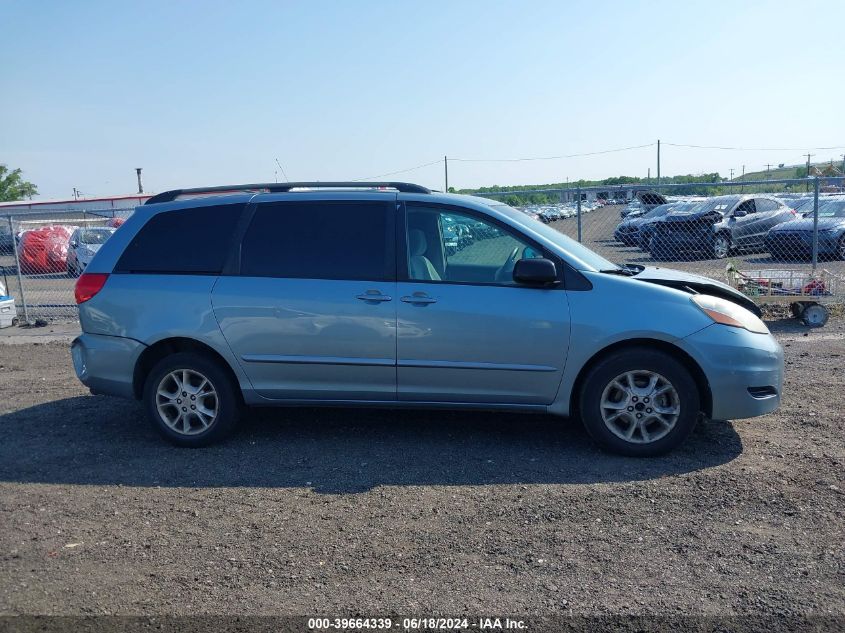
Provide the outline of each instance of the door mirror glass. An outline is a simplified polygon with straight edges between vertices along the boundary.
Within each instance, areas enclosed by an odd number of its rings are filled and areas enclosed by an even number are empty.
[[[744,210],[742,209],[738,209],[734,211],[733,216],[733,217],[738,218],[745,217],[748,213]]]
[[[533,258],[531,259],[521,259],[516,262],[513,272],[513,278],[517,283],[526,284],[545,284],[552,283],[557,281],[557,271],[554,262],[544,258]]]

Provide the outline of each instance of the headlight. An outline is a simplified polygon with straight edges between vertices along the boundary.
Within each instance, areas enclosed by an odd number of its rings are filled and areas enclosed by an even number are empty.
[[[749,331],[757,333],[768,334],[769,330],[763,321],[751,312],[737,304],[721,298],[704,294],[698,294],[691,298],[693,303],[717,323],[733,327],[743,328]]]

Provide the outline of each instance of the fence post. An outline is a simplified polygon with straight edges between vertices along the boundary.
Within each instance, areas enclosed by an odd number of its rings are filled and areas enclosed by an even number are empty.
[[[578,243],[582,242],[582,216],[581,193],[581,189],[579,184],[576,191],[577,201],[577,231]]]
[[[14,228],[11,215],[7,217],[11,235],[16,265],[16,267],[20,294],[24,312],[24,319],[27,324],[31,323],[29,322],[28,309],[25,294],[23,280],[22,276],[20,259],[17,241],[15,238]]]
[[[813,215],[812,257],[812,270],[815,275],[818,261],[818,217],[819,195],[819,177],[814,177],[814,192]]]

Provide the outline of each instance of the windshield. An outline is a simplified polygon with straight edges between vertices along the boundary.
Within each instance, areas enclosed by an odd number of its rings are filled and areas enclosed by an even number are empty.
[[[519,223],[528,226],[535,232],[541,235],[584,264],[588,270],[595,270],[595,271],[619,268],[616,264],[602,257],[583,245],[551,227],[505,204],[496,202],[487,206],[510,217]]]
[[[672,210],[672,215],[683,215],[702,214],[715,211],[724,215],[739,200],[739,196],[722,196],[687,206],[676,208]]]
[[[94,245],[95,244],[103,244],[111,235],[114,231],[107,229],[88,229],[81,232],[79,240],[81,243]]]
[[[792,209],[796,211],[803,211],[812,210],[813,197],[808,198],[786,199],[781,201],[787,206]]]
[[[661,217],[667,214],[672,210],[680,208],[680,205],[676,203],[672,203],[668,204],[664,204],[656,207],[651,210],[643,215],[642,217],[646,218],[650,218]]]
[[[819,201],[819,211],[818,213],[819,217],[830,217],[845,218],[845,199],[839,199],[835,200]]]

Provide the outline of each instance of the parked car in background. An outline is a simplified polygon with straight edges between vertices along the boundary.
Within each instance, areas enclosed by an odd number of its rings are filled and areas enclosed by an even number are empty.
[[[699,205],[669,213],[654,226],[654,232],[649,245],[649,250],[653,257],[660,259],[687,257],[695,255],[721,259],[738,250],[764,250],[766,233],[774,226],[795,218],[795,212],[781,201],[771,196],[757,195],[727,195],[714,197]]]
[[[231,433],[246,406],[349,406],[530,411],[577,417],[600,446],[629,456],[653,456],[679,446],[701,417],[732,419],[759,416],[779,407],[783,383],[783,352],[745,295],[718,281],[672,270],[616,265],[556,230],[502,203],[466,195],[440,194],[410,183],[280,183],[165,192],[150,199],[102,247],[75,284],[82,333],[70,347],[77,377],[95,393],[140,399],[151,422],[164,438],[180,446],[204,446]],[[494,235],[449,256],[441,229],[447,216],[457,224],[483,221]],[[185,248],[186,235],[200,248]]]
[[[51,225],[33,229],[26,230],[21,233],[18,248],[19,252],[21,272],[27,274],[64,273],[66,269],[66,262],[70,236],[75,227],[71,227],[60,225]]]
[[[549,206],[551,207],[544,207],[539,210],[538,214],[543,222],[548,223],[560,220],[562,217],[560,210],[558,208]]]
[[[67,252],[66,265],[68,274],[72,276],[79,276],[85,269],[101,246],[112,236],[116,229],[108,227],[85,227],[76,229],[71,235]]]
[[[783,197],[779,198],[785,205],[794,210],[798,214],[802,214],[813,209],[814,197],[812,196],[802,196],[798,197],[793,197],[789,198]]]
[[[671,202],[666,204],[655,207],[644,214],[633,217],[629,216],[617,225],[614,234],[615,239],[629,246],[639,246],[643,241],[643,229],[668,214],[671,210],[685,208],[698,203],[676,202]],[[649,238],[651,234],[649,231]]]
[[[621,218],[624,219],[630,216],[634,217],[644,214],[654,208],[669,202],[667,198],[659,193],[647,191],[640,191],[635,194],[635,198],[624,207],[620,212]]]
[[[14,243],[15,239],[7,224],[0,223],[0,255],[8,255],[13,253],[14,249]]]
[[[766,250],[775,258],[812,257],[813,247],[814,215],[811,198],[811,210],[803,212],[803,217],[777,225],[769,231],[765,239]],[[819,199],[818,216],[818,256],[833,257],[845,260],[845,198]]]
[[[458,221],[453,217],[445,214],[441,219],[441,228],[444,246],[446,250],[447,254],[453,254],[467,247],[474,241],[474,237],[467,224]]]
[[[651,240],[660,222],[661,222],[675,210],[689,210],[698,205],[702,204],[702,200],[697,199],[693,200],[687,200],[669,204],[667,210],[654,217],[644,218],[638,225],[638,236],[639,240],[637,246],[644,251],[648,251]],[[656,207],[652,212],[663,207]]]

